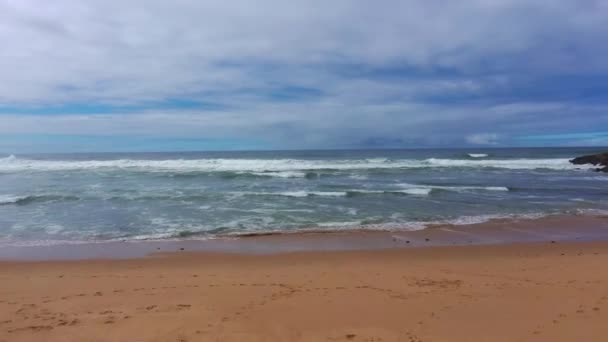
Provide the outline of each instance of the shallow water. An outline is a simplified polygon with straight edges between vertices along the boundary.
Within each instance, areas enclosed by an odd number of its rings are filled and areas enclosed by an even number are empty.
[[[219,235],[306,229],[329,230],[361,228],[372,229],[419,229],[434,223],[469,224],[499,217],[535,217],[559,213],[572,214],[602,212],[608,208],[608,176],[569,163],[568,158],[599,151],[597,149],[553,148],[549,149],[457,149],[246,152],[146,153],[0,156],[0,240],[4,243],[46,244],[60,241],[129,240],[180,237],[211,237]]]

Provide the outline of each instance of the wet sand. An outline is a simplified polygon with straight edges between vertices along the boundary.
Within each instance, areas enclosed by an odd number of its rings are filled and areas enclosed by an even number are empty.
[[[122,260],[0,262],[0,341],[510,341],[604,341],[608,335],[608,242],[555,242],[509,244],[492,246],[452,246],[390,249],[369,251],[318,251],[261,255],[189,252],[159,254],[151,257]]]
[[[522,242],[579,241],[608,241],[608,216],[594,215],[557,215],[533,219],[499,219],[477,224],[461,225],[443,225],[431,226],[425,229],[412,231],[405,230],[383,231],[366,230],[302,231],[291,233],[250,235],[237,238],[228,236],[221,238],[207,240],[198,238],[173,240],[148,241],[118,241],[108,242],[26,246],[0,245],[0,260],[68,260],[141,258],[153,253],[193,251],[238,254],[267,254],[306,251],[329,251],[368,250],[449,246],[496,245]]]

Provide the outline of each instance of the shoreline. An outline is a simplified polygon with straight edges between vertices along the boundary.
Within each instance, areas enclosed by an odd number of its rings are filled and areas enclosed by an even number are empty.
[[[545,242],[604,241],[608,241],[608,215],[553,215],[531,219],[494,219],[481,223],[462,225],[432,225],[420,230],[395,230],[391,231],[359,230],[308,231],[250,234],[209,239],[183,239],[124,241],[108,241],[28,246],[29,245],[8,245],[0,246],[0,261],[20,261],[103,259],[121,259],[142,258],[159,253],[204,252],[231,254],[281,254],[295,252],[311,252],[356,251],[447,246],[492,245]]]

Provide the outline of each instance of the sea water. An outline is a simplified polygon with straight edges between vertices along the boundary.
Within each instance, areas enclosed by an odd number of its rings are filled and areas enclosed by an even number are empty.
[[[569,163],[569,158],[600,151],[592,148],[538,148],[534,149],[452,149],[220,152],[58,154],[38,155],[0,155],[0,244],[41,244],[90,241],[184,238],[209,238],[247,234],[309,230],[329,231],[354,229],[405,230],[421,229],[436,223],[462,224],[479,223],[495,218],[531,218],[554,214],[584,214],[603,213],[608,207],[608,175],[594,172],[591,166],[576,166]]]

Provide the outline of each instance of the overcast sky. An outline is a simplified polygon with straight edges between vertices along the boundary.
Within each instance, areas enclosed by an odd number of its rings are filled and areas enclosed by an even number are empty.
[[[442,1],[370,0],[246,1],[164,0],[119,1],[109,0],[66,1],[0,0],[0,152],[119,151],[250,149],[425,147],[460,146],[525,146],[608,145],[608,1],[562,0],[558,1],[500,0]]]

